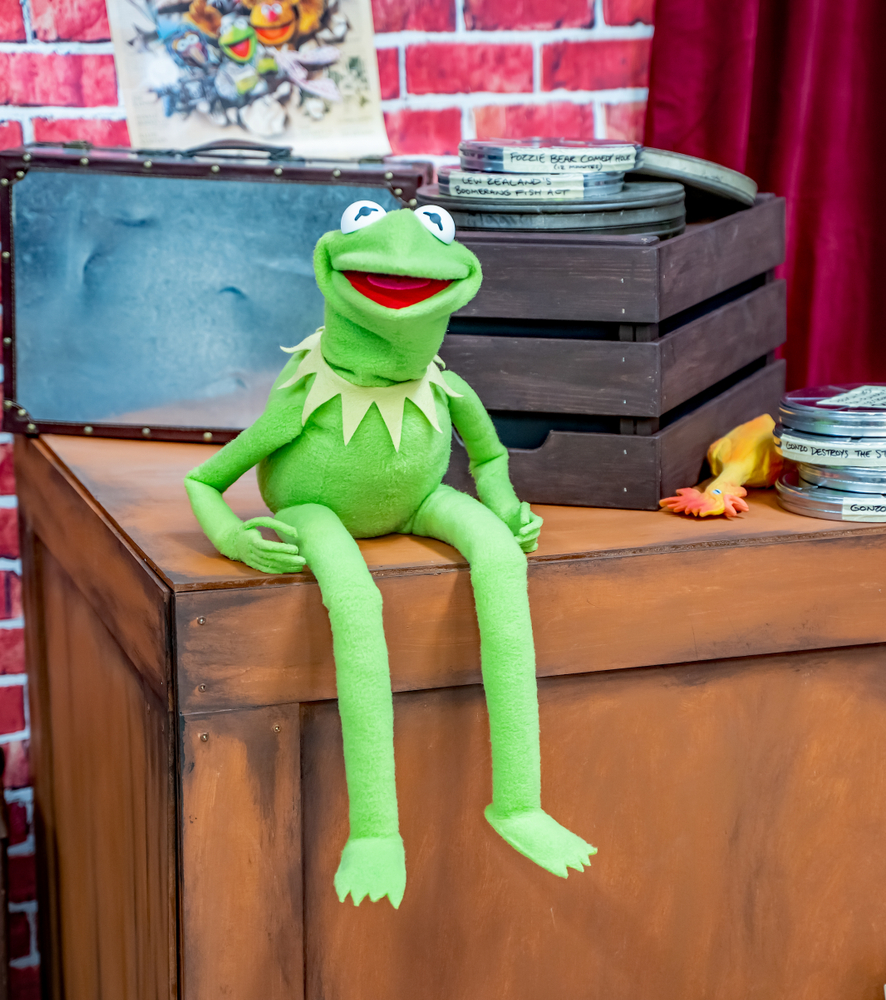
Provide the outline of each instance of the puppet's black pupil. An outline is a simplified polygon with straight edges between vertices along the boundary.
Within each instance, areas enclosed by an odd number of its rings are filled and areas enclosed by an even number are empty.
[[[356,216],[355,222],[363,217],[371,214],[378,210],[374,207],[366,206],[361,206]]]
[[[443,231],[442,220],[438,214],[434,213],[426,213],[426,218],[430,219],[438,228],[441,232]]]

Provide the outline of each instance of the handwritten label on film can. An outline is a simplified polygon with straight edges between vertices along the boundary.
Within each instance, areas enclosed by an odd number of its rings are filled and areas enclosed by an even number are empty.
[[[870,500],[858,498],[848,498],[843,500],[841,517],[845,521],[872,522],[886,522],[886,497]]]

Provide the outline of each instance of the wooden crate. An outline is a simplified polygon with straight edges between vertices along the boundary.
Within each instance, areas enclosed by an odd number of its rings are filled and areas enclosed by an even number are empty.
[[[632,325],[657,324],[777,266],[784,258],[784,199],[761,193],[752,207],[713,221],[691,223],[682,235],[663,241],[653,236],[594,236],[587,234],[464,232],[458,238],[479,257],[485,274],[479,294],[457,315],[461,317],[592,322]]]
[[[737,425],[766,411],[774,416],[785,387],[785,361],[775,360],[662,428],[645,434],[552,430],[540,447],[533,449],[509,448],[509,467],[514,488],[521,499],[532,503],[656,510],[661,497],[673,495],[677,489],[697,483],[702,475],[708,445]],[[456,440],[446,481],[458,489],[474,493],[465,450]]]
[[[510,849],[482,819],[490,793],[488,732],[479,667],[479,641],[467,567],[459,554],[437,541],[399,536],[359,542],[383,597],[395,701],[396,771],[409,878],[402,906],[339,904],[331,884],[346,831],[347,806],[328,620],[312,575],[268,577],[215,555],[188,508],[181,480],[214,446],[50,436],[16,441],[41,888],[41,956],[50,1000],[454,1000],[610,1000],[768,997],[875,997],[886,980],[886,852],[886,526],[819,521],[781,511],[771,490],[750,496],[750,512],[737,520],[696,521],[667,513],[546,507],[539,551],[529,556],[529,584],[538,657],[544,802],[552,814],[599,846],[591,870],[559,880]],[[265,512],[254,481],[247,476],[227,493],[239,517]]]
[[[785,283],[773,279],[772,270],[784,256],[784,199],[762,194],[754,207],[711,222],[690,224],[683,235],[663,242],[654,237],[592,237],[585,235],[470,233],[461,237],[481,259],[485,278],[478,296],[453,319],[440,356],[473,386],[490,412],[511,452],[511,471],[519,496],[531,502],[654,509],[659,498],[698,481],[708,445],[732,427],[763,412],[775,413],[784,385],[784,365],[773,363],[772,352],[786,340]],[[532,416],[534,425],[547,421],[548,437],[531,447],[509,437],[517,415]],[[471,489],[464,452],[458,448],[447,481],[461,489]]]

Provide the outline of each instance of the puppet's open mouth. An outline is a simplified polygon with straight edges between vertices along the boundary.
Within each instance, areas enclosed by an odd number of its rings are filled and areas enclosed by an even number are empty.
[[[237,59],[247,59],[250,53],[251,43],[251,39],[246,38],[228,47]]]
[[[281,40],[286,40],[285,37],[291,30],[294,24],[294,17],[280,26],[255,26],[256,33],[261,41],[271,44]]]
[[[427,299],[441,291],[451,284],[451,280],[447,279],[442,280],[411,276],[357,271],[350,270],[341,272],[358,292],[380,305],[396,309],[407,307]]]

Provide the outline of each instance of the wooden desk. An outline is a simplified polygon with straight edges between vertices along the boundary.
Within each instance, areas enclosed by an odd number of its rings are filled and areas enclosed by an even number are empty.
[[[50,437],[17,442],[38,818],[43,862],[42,948],[58,999],[176,998],[196,1000],[624,1000],[875,999],[886,973],[886,525],[848,525],[790,515],[763,492],[739,520],[690,521],[673,514],[547,507],[540,549],[530,557],[530,594],[537,641],[545,805],[554,816],[600,847],[591,870],[559,880],[512,851],[484,822],[483,808],[490,798],[490,763],[474,614],[466,565],[443,543],[403,536],[360,542],[383,596],[395,699],[397,775],[409,881],[402,906],[338,904],[331,882],[346,835],[346,801],[328,622],[311,574],[271,578],[216,556],[190,513],[180,481],[212,446]],[[265,512],[253,480],[247,477],[227,494],[241,517]]]

